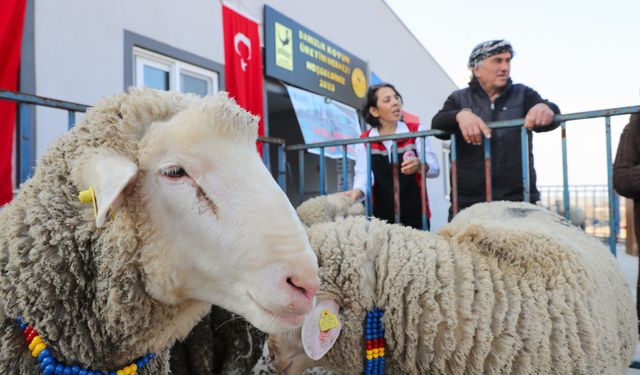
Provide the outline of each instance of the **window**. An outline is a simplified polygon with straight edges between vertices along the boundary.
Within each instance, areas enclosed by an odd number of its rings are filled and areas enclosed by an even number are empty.
[[[187,93],[193,93],[202,96],[209,95],[215,93],[219,90],[218,83],[219,78],[217,73],[211,70],[206,69],[163,55],[137,47],[133,47],[133,51],[135,68],[134,71],[134,82],[137,87],[148,87],[161,90],[166,90],[177,91]]]

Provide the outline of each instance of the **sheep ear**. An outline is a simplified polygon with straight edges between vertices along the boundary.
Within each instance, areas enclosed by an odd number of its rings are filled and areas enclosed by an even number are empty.
[[[95,195],[95,215],[96,227],[100,228],[104,226],[109,210],[116,210],[121,201],[123,191],[136,175],[138,170],[137,166],[131,159],[124,155],[113,150],[99,150],[84,161],[80,171],[81,176],[80,179],[82,186],[88,186],[94,189]]]
[[[340,307],[334,300],[320,300],[311,312],[305,319],[301,331],[303,347],[307,356],[314,360],[318,360],[324,356],[332,347],[339,336],[342,326],[342,320],[339,313]],[[325,330],[320,329],[322,324]]]

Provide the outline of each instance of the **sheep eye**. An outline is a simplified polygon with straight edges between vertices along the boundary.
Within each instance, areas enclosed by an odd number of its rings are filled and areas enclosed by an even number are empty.
[[[187,176],[186,172],[183,167],[177,166],[172,166],[162,170],[161,173],[165,176],[171,178],[179,178]]]

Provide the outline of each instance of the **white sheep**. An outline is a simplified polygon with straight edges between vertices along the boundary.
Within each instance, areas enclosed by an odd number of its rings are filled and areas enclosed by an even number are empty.
[[[192,95],[135,89],[128,93],[101,100],[86,115],[79,125],[55,142],[40,162],[34,176],[23,185],[18,196],[0,215],[0,374],[41,374],[31,350],[38,352],[42,346],[28,349],[15,318],[21,317],[39,333],[52,358],[73,373],[101,374],[120,369],[127,373],[137,365],[146,365],[138,374],[169,374],[168,353],[172,342],[185,336],[214,303],[243,316],[259,329],[270,332],[297,327],[311,309],[318,284],[317,261],[293,208],[255,153],[257,121],[223,93],[202,99]],[[79,192],[91,187],[95,190],[95,205],[78,201]],[[73,364],[91,371],[76,371]],[[157,353],[157,357],[150,360],[149,353]]]
[[[365,361],[364,321],[366,312],[376,306],[384,310],[385,359],[387,374],[621,374],[632,358],[637,337],[636,316],[630,292],[617,265],[605,246],[558,216],[530,203],[496,202],[475,205],[461,212],[437,234],[429,233],[359,217],[312,225],[307,231],[313,248],[319,259],[321,284],[317,304],[299,331],[269,336],[269,344],[276,366],[286,374],[299,374],[307,367],[320,366],[344,374],[362,373]],[[319,324],[322,315],[339,317],[339,325],[324,331]],[[316,200],[297,212],[321,211],[322,200]]]

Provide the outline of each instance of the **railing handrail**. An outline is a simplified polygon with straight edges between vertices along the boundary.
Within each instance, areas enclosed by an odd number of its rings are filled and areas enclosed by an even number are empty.
[[[91,106],[82,104],[50,98],[30,94],[0,89],[0,99],[5,100],[9,100],[28,104],[32,104],[55,108],[80,112],[85,112]]]
[[[377,142],[388,140],[394,140],[417,137],[445,135],[451,134],[450,132],[432,129],[420,131],[405,133],[364,138],[354,138],[305,144],[293,145],[286,146],[286,151],[292,151],[309,149],[314,148],[322,148],[356,144],[360,143]],[[562,122],[594,118],[598,117],[615,116],[640,112],[640,105],[638,106],[632,106],[590,111],[580,112],[568,114],[554,115],[554,122]],[[524,118],[492,122],[486,125],[490,128],[499,128],[520,126],[524,125]]]
[[[66,101],[18,92],[0,89],[0,100],[9,100],[27,104],[39,105],[47,107],[80,112],[85,112],[92,106],[73,102]],[[258,137],[258,138],[259,141],[274,144],[278,144],[284,146],[286,145],[286,139],[264,136]]]

